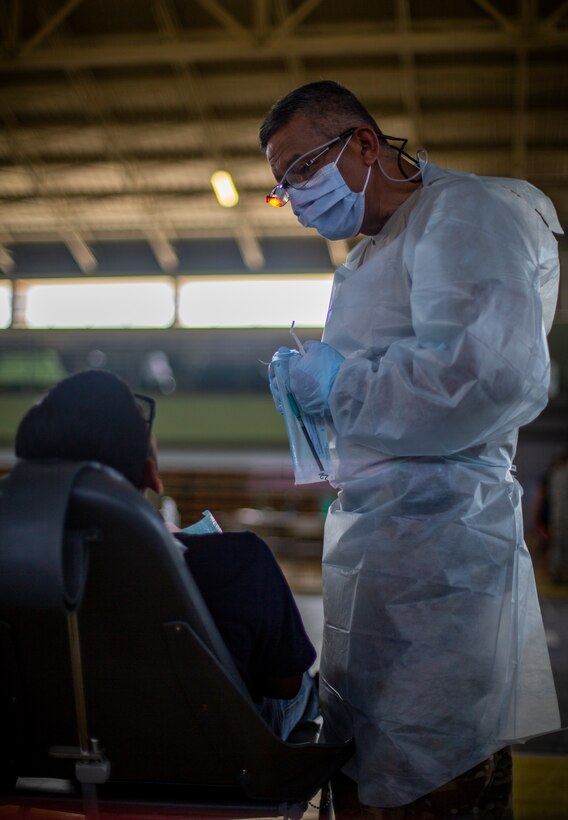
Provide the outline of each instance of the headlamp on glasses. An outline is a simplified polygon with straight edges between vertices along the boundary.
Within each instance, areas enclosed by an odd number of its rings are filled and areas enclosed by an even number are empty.
[[[336,137],[312,149],[301,156],[292,163],[285,172],[280,183],[275,186],[265,199],[266,203],[273,207],[283,207],[289,200],[288,187],[301,189],[306,185],[317,170],[319,162],[333,147],[352,135],[356,128],[351,127]]]
[[[266,197],[266,203],[273,207],[283,207],[289,200],[289,195],[285,184],[278,184]]]

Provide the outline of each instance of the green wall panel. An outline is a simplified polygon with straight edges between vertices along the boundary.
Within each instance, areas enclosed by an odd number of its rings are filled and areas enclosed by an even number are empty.
[[[154,428],[160,445],[219,446],[281,446],[287,442],[283,419],[276,411],[271,397],[237,394],[189,395],[185,393],[171,396],[156,395],[157,410]],[[0,394],[0,442],[7,446],[12,444],[19,421],[27,410],[39,396],[25,391]]]

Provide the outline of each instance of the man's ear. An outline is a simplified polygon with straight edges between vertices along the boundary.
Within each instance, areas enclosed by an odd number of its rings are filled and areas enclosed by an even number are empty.
[[[158,473],[157,462],[151,455],[146,461],[144,477],[144,483],[145,489],[149,489],[160,495],[163,491],[163,485]]]
[[[359,149],[366,165],[372,165],[376,160],[379,154],[379,140],[377,135],[373,128],[367,125],[358,127],[356,134],[359,145]]]

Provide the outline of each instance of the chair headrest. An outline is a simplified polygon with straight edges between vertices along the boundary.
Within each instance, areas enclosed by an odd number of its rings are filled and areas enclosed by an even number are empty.
[[[65,535],[65,523],[70,497],[80,476],[93,471],[115,472],[95,463],[19,461],[9,476],[0,482],[0,606],[30,607],[70,612],[76,610],[81,602],[86,580],[88,563],[87,540],[78,533]]]

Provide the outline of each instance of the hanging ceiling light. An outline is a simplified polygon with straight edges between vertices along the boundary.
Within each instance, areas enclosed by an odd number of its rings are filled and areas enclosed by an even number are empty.
[[[220,205],[227,208],[233,207],[239,202],[239,195],[231,175],[227,171],[219,170],[212,174],[211,179],[211,183],[216,197]]]

